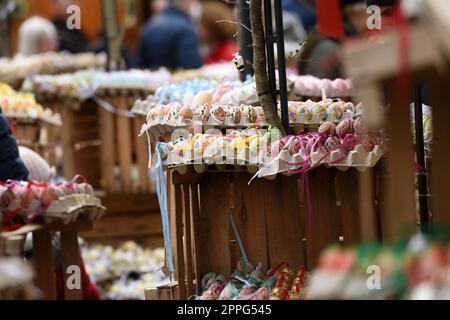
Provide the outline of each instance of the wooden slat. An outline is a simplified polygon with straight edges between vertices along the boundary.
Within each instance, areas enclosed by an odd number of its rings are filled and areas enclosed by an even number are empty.
[[[74,273],[68,273],[68,268],[71,266],[76,266],[80,267],[80,256],[79,250],[77,233],[72,231],[66,232],[61,232],[61,247],[62,267],[64,286],[64,294],[66,300],[83,300],[83,293],[81,285],[81,270],[79,274],[80,276],[80,288],[70,288],[67,286],[73,283],[68,279]]]
[[[450,198],[449,194],[450,186],[450,177],[448,167],[450,163],[450,127],[449,123],[450,119],[450,112],[448,104],[448,85],[450,77],[450,71],[448,71],[448,77],[440,77],[436,74],[432,79],[430,90],[430,97],[433,108],[433,142],[432,157],[431,186],[432,190],[431,205],[432,219],[434,225],[441,225],[450,226]]]
[[[75,169],[75,162],[73,144],[74,141],[72,136],[74,131],[74,110],[67,107],[63,107],[65,108],[61,108],[61,115],[62,121],[64,125],[61,132],[61,139],[63,151],[63,173],[66,178],[70,179],[76,174]]]
[[[117,126],[118,152],[118,157],[120,168],[121,184],[122,182],[121,190],[127,192],[131,192],[132,188],[131,171],[132,162],[132,158],[131,133],[131,120],[128,118],[123,116],[117,115],[116,118]],[[119,110],[124,110],[128,111],[127,106],[127,101],[125,96],[117,96],[116,99],[116,105]]]
[[[358,191],[358,172],[354,169],[344,172],[334,169],[335,175],[336,208],[341,218],[341,225],[342,235],[344,238],[344,243],[349,244],[353,244],[358,243],[361,239],[360,220],[360,216],[358,200],[359,196]]]
[[[200,197],[201,217],[199,225],[201,260],[199,266],[199,272],[201,276],[208,272],[213,271],[221,273],[225,275],[230,274],[234,267],[230,264],[229,242],[230,238],[228,226],[229,226],[229,182],[227,173],[220,173],[222,174],[206,175],[202,179],[200,186]]]
[[[133,120],[134,136],[134,140],[135,144],[134,146],[136,154],[136,160],[139,173],[139,192],[149,192],[150,190],[149,170],[148,166],[149,152],[147,144],[147,139],[146,135],[139,137],[138,135],[140,131],[142,125],[144,121],[141,119],[137,118]]]
[[[385,194],[386,199],[385,208],[382,213],[382,222],[383,236],[385,240],[392,241],[398,236],[400,231],[405,230],[408,232],[414,231],[416,220],[415,214],[414,179],[414,158],[410,117],[409,98],[406,97],[404,104],[399,104],[398,97],[398,92],[396,92],[394,82],[389,85],[390,90],[389,95],[392,104],[387,117],[387,128],[390,139],[389,152],[386,156],[386,174],[387,172],[386,184],[382,189]]]
[[[134,237],[162,237],[162,225],[160,212],[139,213],[134,213],[108,214],[96,223],[92,231],[82,233],[82,236],[87,238],[98,237],[122,237],[127,236],[131,239]]]
[[[308,268],[313,268],[316,264],[319,256],[323,249],[329,245],[337,242],[343,231],[339,229],[340,223],[340,218],[336,209],[336,203],[333,179],[333,172],[327,168],[317,168],[309,173],[309,186],[312,204],[312,220],[311,227],[306,228],[307,250],[307,256]]]
[[[175,185],[175,213],[176,245],[176,257],[177,255],[176,268],[177,280],[179,283],[179,292],[178,299],[183,300],[187,298],[186,291],[185,274],[183,242],[183,213],[182,194],[181,185]]]
[[[199,203],[198,188],[199,188],[198,184],[191,184],[190,186],[191,198],[192,212],[191,216],[192,220],[192,242],[193,248],[195,278],[197,284],[201,284],[201,277],[199,271],[199,260],[201,256],[199,241],[200,237],[199,232],[199,227],[200,212]],[[200,285],[196,285],[196,292],[198,296],[201,292]]]
[[[294,267],[301,267],[305,265],[305,259],[302,248],[302,239],[304,238],[306,226],[300,212],[305,209],[300,206],[299,196],[299,192],[297,188],[297,176],[288,177],[283,175],[279,175],[276,180],[263,180],[264,184],[264,200],[266,216],[269,260],[270,266],[274,266],[285,260]]]
[[[113,213],[146,212],[144,213],[159,211],[159,206],[156,194],[143,193],[133,194],[122,193],[122,194],[107,195],[101,198],[104,206],[108,208],[108,212]]]
[[[365,242],[369,241],[373,241],[377,239],[377,222],[376,218],[375,197],[375,186],[376,182],[374,178],[374,171],[371,167],[366,171],[358,173],[359,206],[360,214],[359,219],[359,223],[361,238],[361,240]]]
[[[261,262],[264,269],[270,268],[269,261],[267,238],[266,214],[264,196],[264,185],[267,180],[254,180],[250,186],[247,185],[251,177],[249,174],[241,173],[233,173],[234,189],[234,219],[236,224],[250,262],[255,265]],[[238,246],[236,245],[238,252],[238,259],[242,256]],[[236,261],[234,261],[234,266],[236,265]],[[234,234],[232,234],[234,240]]]
[[[33,233],[33,252],[35,264],[36,276],[36,281],[37,287],[41,289],[44,295],[44,299],[49,300],[56,300],[57,296],[56,291],[55,268],[52,253],[52,245],[50,232],[44,231],[38,231]]]
[[[191,212],[190,193],[188,184],[183,184],[183,193],[184,205],[183,209],[184,217],[184,248],[186,263],[186,270],[187,292],[188,297],[193,294],[193,259],[191,237]]]

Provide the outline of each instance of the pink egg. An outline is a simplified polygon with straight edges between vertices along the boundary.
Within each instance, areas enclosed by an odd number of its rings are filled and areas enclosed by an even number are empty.
[[[338,137],[343,138],[348,134],[352,133],[353,131],[353,123],[352,119],[348,118],[340,122],[337,126],[335,130]]]
[[[335,131],[336,127],[332,122],[325,122],[321,124],[318,129],[318,133],[322,136],[326,136],[333,135]]]

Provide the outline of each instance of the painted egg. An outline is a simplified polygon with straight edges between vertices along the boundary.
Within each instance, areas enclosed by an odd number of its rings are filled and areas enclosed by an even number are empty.
[[[353,123],[352,119],[349,118],[342,121],[337,125],[336,129],[336,133],[338,137],[342,138],[349,134],[353,132]]]
[[[331,136],[327,138],[324,143],[324,147],[328,150],[326,151],[330,151],[336,148],[340,143],[339,139],[333,136]]]
[[[318,133],[322,136],[326,136],[333,135],[335,131],[336,126],[331,122],[325,122],[321,124],[318,129]]]
[[[325,121],[327,117],[327,108],[325,105],[318,103],[311,109],[312,116],[318,115],[320,120]]]
[[[193,116],[193,112],[188,106],[184,106],[180,109],[179,114],[184,120],[191,120]]]
[[[341,118],[343,113],[339,103],[335,102],[333,102],[328,106],[327,111],[328,116],[333,116],[337,119],[339,119]]]

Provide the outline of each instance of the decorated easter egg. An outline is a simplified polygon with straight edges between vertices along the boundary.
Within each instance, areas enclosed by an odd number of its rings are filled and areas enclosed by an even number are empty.
[[[205,104],[211,104],[212,100],[212,92],[210,91],[202,91],[198,93],[197,93],[193,99],[192,102],[192,104],[197,106]]]
[[[318,133],[322,136],[326,136],[333,135],[335,131],[336,126],[331,122],[328,122],[328,121],[321,124],[318,129]]]
[[[327,108],[324,104],[318,103],[315,106],[310,109],[312,114],[312,117],[318,116],[318,119],[322,121],[326,120],[327,116]]]
[[[338,137],[342,138],[349,134],[353,132],[353,123],[352,119],[348,118],[339,123],[336,128],[336,130],[335,130]]]
[[[351,102],[347,102],[343,104],[343,112],[349,112],[354,113],[355,111],[355,107],[353,103]]]
[[[193,111],[187,106],[183,106],[179,111],[179,115],[185,120],[191,120],[193,116]]]
[[[330,136],[325,140],[324,145],[324,147],[328,150],[326,151],[330,151],[334,149],[341,144],[338,138],[334,136]]]
[[[342,116],[343,112],[342,111],[341,104],[340,104],[336,102],[333,102],[328,106],[327,111],[327,115],[330,116],[334,116],[338,121]]]
[[[229,111],[229,116],[232,117],[233,121],[237,124],[239,124],[241,121],[242,116],[241,107],[239,106],[233,106],[229,108],[228,113]]]
[[[197,118],[203,122],[205,122],[209,120],[210,111],[208,105],[202,105],[194,108],[193,112],[193,116],[197,117]]]
[[[225,118],[226,114],[225,107],[220,105],[215,105],[211,107],[211,111],[213,116],[219,121],[223,122]]]

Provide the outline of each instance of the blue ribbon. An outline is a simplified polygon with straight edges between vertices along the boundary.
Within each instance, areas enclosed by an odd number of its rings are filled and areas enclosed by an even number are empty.
[[[175,271],[174,267],[171,242],[168,212],[167,203],[167,192],[164,173],[163,170],[162,161],[158,149],[160,142],[158,142],[156,146],[156,150],[155,155],[157,158],[156,164],[154,169],[157,194],[161,213],[163,230],[163,235],[164,239],[165,249],[169,272],[172,273]]]

